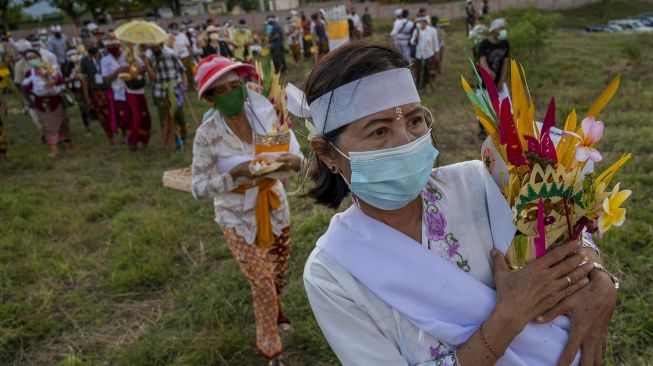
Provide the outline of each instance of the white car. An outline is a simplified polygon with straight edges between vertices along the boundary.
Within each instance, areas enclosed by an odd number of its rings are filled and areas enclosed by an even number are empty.
[[[614,20],[607,23],[610,25],[616,25],[622,28],[627,31],[638,32],[644,32],[646,33],[653,32],[653,27],[648,27],[644,25],[641,21],[633,19],[624,19],[620,20]]]

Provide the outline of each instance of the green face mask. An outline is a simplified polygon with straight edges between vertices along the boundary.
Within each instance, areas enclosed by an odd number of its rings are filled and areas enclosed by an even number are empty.
[[[498,37],[499,40],[507,40],[508,36],[508,33],[506,29],[504,29],[499,32]]]
[[[246,96],[245,88],[241,84],[241,87],[232,90],[224,94],[214,97],[214,105],[216,109],[217,109],[226,116],[231,117],[239,115],[243,111],[245,102]]]

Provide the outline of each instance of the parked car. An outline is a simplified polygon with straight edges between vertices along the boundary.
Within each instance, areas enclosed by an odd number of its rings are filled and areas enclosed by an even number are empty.
[[[630,18],[630,19],[639,21],[643,24],[648,27],[653,27],[653,16],[639,15],[638,15]]]
[[[624,30],[625,29],[621,26],[614,24],[610,24],[606,25],[613,31],[611,32],[623,32]]]
[[[594,24],[586,27],[584,31],[592,33],[601,32],[614,32],[614,31],[609,25],[603,24]]]
[[[612,20],[607,23],[613,25],[611,24],[617,25],[623,28],[627,31],[638,32],[653,32],[653,27],[649,27],[645,26],[642,22],[638,20],[628,19],[623,19],[619,20]]]
[[[595,24],[588,26],[585,28],[586,32],[604,32],[609,33],[622,32],[623,30],[624,29],[619,26],[614,24]]]

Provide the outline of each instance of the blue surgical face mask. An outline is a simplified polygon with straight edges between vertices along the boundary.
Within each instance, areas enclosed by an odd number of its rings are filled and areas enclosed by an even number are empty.
[[[499,33],[498,35],[498,39],[501,40],[507,40],[508,36],[508,33],[506,29],[502,29]]]
[[[395,210],[405,206],[417,197],[426,186],[436,159],[438,155],[437,149],[433,146],[431,138],[431,128],[423,136],[407,144],[397,147],[366,152],[351,152],[347,156],[334,146],[339,153],[350,160],[352,174],[349,188],[356,196],[373,206],[385,210]]]

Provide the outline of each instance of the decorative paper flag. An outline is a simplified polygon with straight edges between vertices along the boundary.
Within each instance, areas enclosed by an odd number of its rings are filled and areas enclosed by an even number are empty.
[[[349,28],[347,18],[346,9],[344,5],[337,6],[330,9],[326,12],[327,24],[327,30],[329,46],[329,50],[331,51],[349,42]]]

